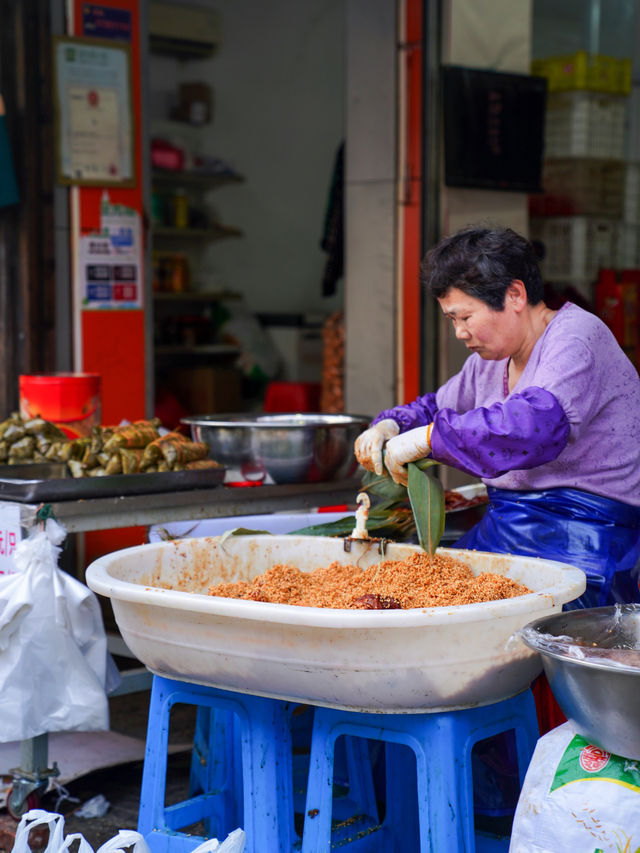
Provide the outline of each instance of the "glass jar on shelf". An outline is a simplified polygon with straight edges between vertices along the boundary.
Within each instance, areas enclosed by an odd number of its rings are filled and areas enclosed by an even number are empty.
[[[184,229],[189,227],[189,200],[188,195],[185,189],[179,188],[174,192],[173,203],[173,226],[176,228]]]
[[[187,292],[190,288],[190,271],[189,258],[183,253],[153,252],[153,291],[158,292],[181,293]]]

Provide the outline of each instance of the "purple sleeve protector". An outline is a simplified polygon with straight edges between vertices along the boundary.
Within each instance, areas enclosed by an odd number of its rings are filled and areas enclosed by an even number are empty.
[[[438,409],[435,393],[429,393],[406,405],[395,407],[381,412],[372,420],[372,425],[384,419],[390,418],[398,423],[401,433],[420,426],[429,425],[433,420]]]
[[[479,407],[460,414],[449,408],[442,409],[435,415],[432,439],[432,454],[434,459],[478,477],[492,479],[513,470],[534,468],[557,458],[567,444],[569,435],[569,424],[566,414],[555,396],[542,388],[531,386],[501,402],[495,403],[489,407]]]

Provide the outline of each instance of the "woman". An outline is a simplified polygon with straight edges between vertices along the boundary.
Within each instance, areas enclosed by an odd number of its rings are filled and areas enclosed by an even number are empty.
[[[363,467],[382,475],[384,464],[395,481],[407,483],[406,463],[428,456],[480,478],[488,485],[489,505],[483,520],[456,543],[456,547],[546,557],[575,565],[587,572],[587,591],[570,607],[592,607],[619,601],[640,601],[638,562],[640,557],[640,377],[606,326],[597,317],[568,302],[555,312],[543,303],[543,286],[535,254],[529,242],[509,229],[468,228],[444,240],[426,255],[422,270],[424,281],[470,353],[461,371],[439,389],[409,404],[382,411],[356,442],[355,453]]]

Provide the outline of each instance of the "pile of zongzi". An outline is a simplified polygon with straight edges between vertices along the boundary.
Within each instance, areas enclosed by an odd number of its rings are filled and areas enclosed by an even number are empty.
[[[177,431],[161,433],[159,419],[137,421],[132,423],[115,427],[94,426],[91,435],[70,439],[55,425],[40,418],[25,421],[16,413],[0,424],[0,464],[13,464],[35,462],[49,462],[66,463],[73,477],[97,477],[124,474],[220,468],[219,464],[207,458],[209,448],[206,443],[192,441]]]
[[[65,434],[54,424],[38,417],[25,420],[17,413],[12,413],[7,419],[0,424],[0,464],[8,464],[13,465],[34,462],[50,462],[46,455],[53,442],[67,441]]]

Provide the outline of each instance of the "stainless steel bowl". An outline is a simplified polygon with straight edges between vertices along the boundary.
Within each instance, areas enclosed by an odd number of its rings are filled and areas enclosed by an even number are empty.
[[[564,713],[580,734],[592,743],[610,752],[636,760],[640,758],[640,604],[620,605],[563,612],[531,622],[521,632],[522,640],[531,648],[539,652],[553,693]]]
[[[353,450],[354,441],[370,422],[369,416],[342,414],[264,414],[255,416],[244,414],[222,414],[184,417],[181,422],[190,426],[193,440],[208,443],[210,457],[230,468],[239,470],[245,479],[262,479],[266,473],[277,483],[310,483],[343,479],[355,473],[357,462]]]

